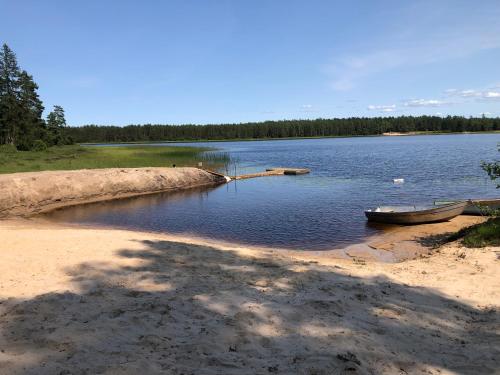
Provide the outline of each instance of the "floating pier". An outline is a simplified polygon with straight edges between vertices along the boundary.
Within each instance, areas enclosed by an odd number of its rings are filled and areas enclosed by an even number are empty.
[[[240,175],[238,176],[232,176],[231,179],[238,180],[253,178],[258,177],[272,176],[281,175],[298,175],[310,173],[310,169],[290,168],[271,168],[265,170],[267,171],[257,173]]]
[[[283,175],[299,175],[306,174],[310,173],[310,170],[305,168],[270,168],[265,171],[256,173],[239,175],[237,176],[225,176],[222,174],[210,170],[204,169],[208,172],[222,177],[228,177],[232,180],[240,180],[253,178],[258,177],[272,176]]]

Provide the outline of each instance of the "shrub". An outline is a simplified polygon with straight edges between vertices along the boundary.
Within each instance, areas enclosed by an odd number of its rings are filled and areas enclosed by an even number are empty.
[[[35,140],[31,148],[32,151],[44,151],[46,150],[48,146],[47,145],[44,141],[40,140]]]
[[[17,152],[17,149],[15,145],[9,144],[3,144],[5,145],[0,145],[0,153],[5,153],[5,154],[9,153],[13,153]]]

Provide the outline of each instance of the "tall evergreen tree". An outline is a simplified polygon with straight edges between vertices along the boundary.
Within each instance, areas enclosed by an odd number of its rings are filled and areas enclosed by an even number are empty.
[[[14,52],[4,43],[0,52],[0,143],[7,144],[15,144],[19,130],[19,117],[20,107],[18,101],[18,97],[20,86],[19,80],[20,72]]]
[[[48,144],[55,145],[60,145],[68,143],[65,137],[64,130],[66,123],[64,110],[60,105],[55,105],[53,110],[48,114],[47,119],[46,125],[48,134],[50,139]]]
[[[11,144],[22,150],[29,150],[33,145],[34,140],[42,138],[44,131],[44,123],[42,119],[43,105],[37,93],[38,86],[33,80],[32,76],[25,71],[21,71],[18,65],[16,57],[13,52],[5,43],[0,50],[0,144]]]
[[[20,88],[19,95],[20,115],[19,132],[18,139],[16,143],[19,149],[28,150],[31,148],[35,139],[40,139],[44,137],[45,127],[44,121],[42,119],[42,115],[44,108],[37,92],[38,86],[33,80],[32,76],[25,71],[22,71],[19,77],[19,82]]]

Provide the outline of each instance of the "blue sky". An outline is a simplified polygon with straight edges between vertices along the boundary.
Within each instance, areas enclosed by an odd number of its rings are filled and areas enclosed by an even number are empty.
[[[396,115],[443,114],[500,116],[500,4],[499,0],[463,1],[322,1],[266,0],[92,1],[50,1],[0,0],[0,42],[6,42],[17,54],[20,65],[31,73],[40,87],[39,91],[46,108],[58,103],[65,107],[69,124],[193,123],[197,124],[303,118]]]

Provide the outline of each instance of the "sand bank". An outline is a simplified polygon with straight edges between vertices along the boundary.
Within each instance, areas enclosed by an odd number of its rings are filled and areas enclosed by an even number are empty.
[[[385,132],[381,134],[384,136],[404,136],[417,135],[420,133],[416,132]]]
[[[0,175],[0,217],[11,216],[26,216],[48,211],[60,207],[65,206],[120,198],[171,190],[176,190],[200,186],[217,184],[226,182],[225,179],[196,168],[111,168],[105,169],[36,172],[5,174]]]
[[[499,248],[465,249],[455,244],[446,245],[431,255],[401,263],[376,263],[285,252],[226,245],[222,246],[180,242],[178,238],[164,235],[120,230],[76,228],[30,220],[0,221],[0,373],[11,374],[271,374],[493,374],[500,367],[499,304]]]

